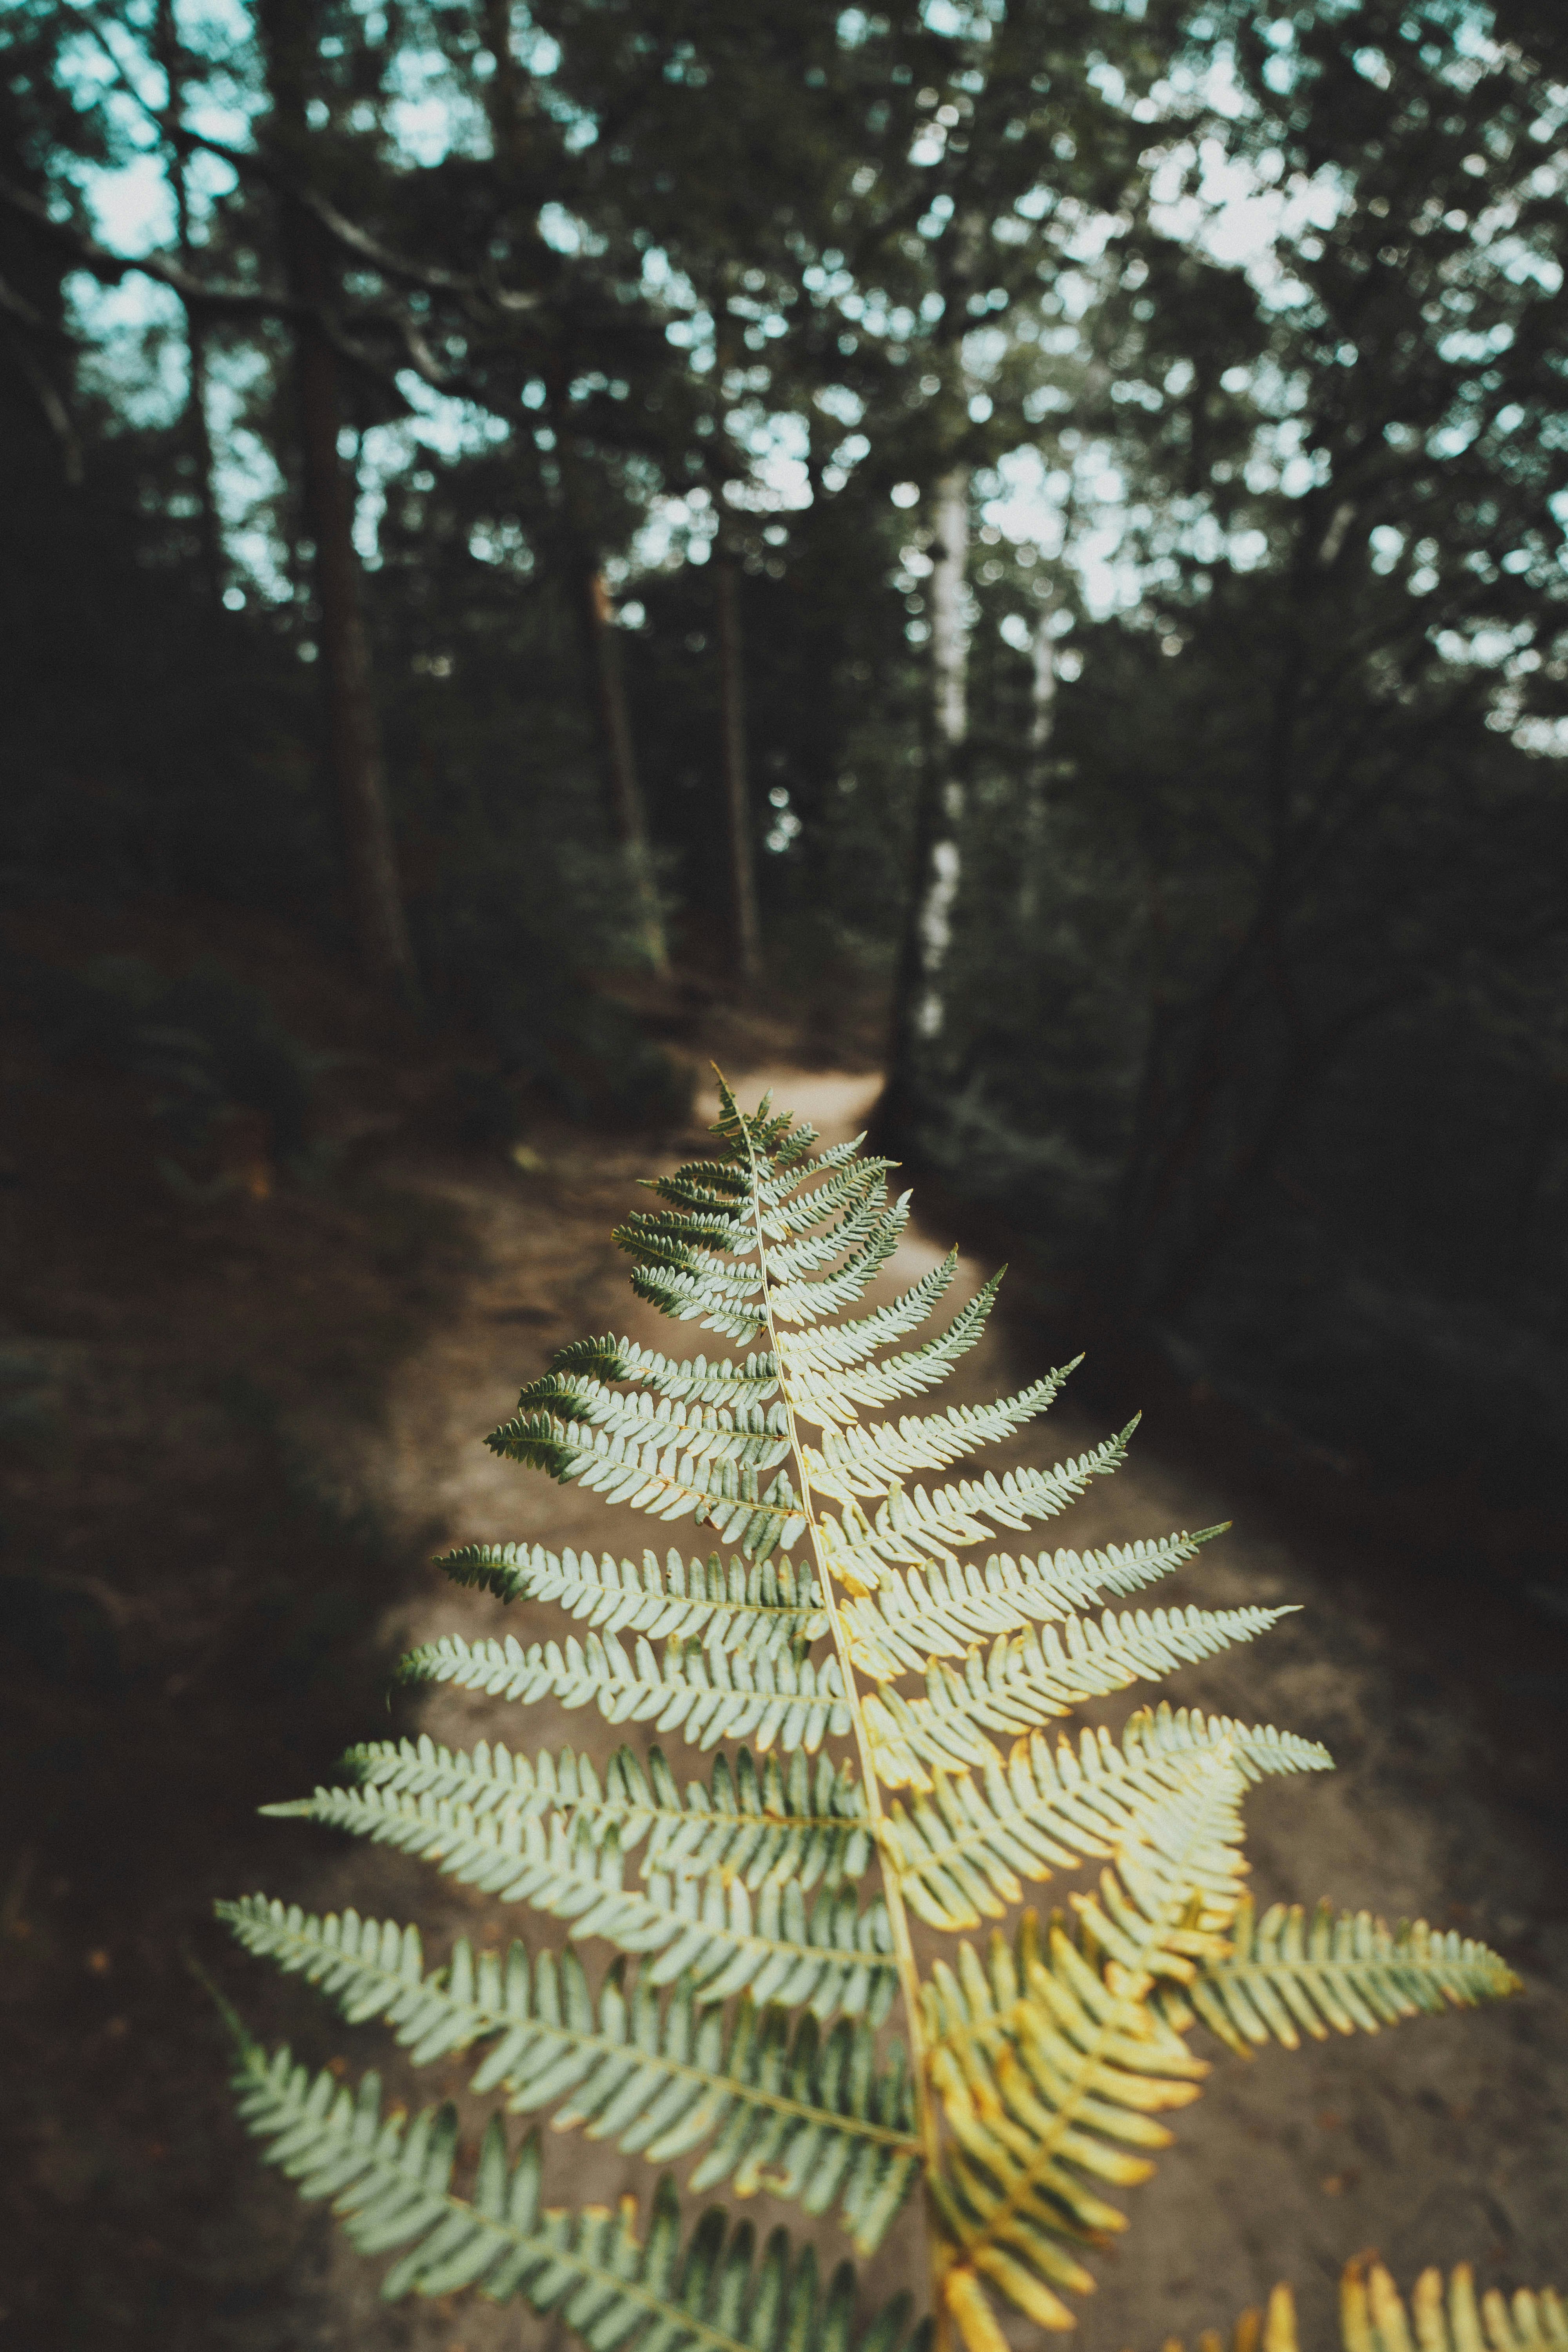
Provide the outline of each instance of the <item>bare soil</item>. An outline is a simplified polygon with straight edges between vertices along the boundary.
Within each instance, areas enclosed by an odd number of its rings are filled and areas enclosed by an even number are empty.
[[[647,1524],[498,1462],[479,1443],[556,1345],[589,1329],[671,1339],[630,1297],[607,1229],[633,1203],[631,1182],[690,1140],[605,1138],[542,1122],[531,1172],[443,1132],[441,1070],[365,1030],[358,1097],[339,1116],[376,1140],[320,1192],[285,1187],[192,1216],[143,1181],[94,1175],[103,1137],[126,1119],[16,1059],[17,1144],[1,1349],[31,1360],[41,1410],[6,1449],[5,1817],[0,1831],[0,2024],[7,2095],[0,2351],[277,2352],[296,2346],[465,2352],[565,2345],[554,2325],[467,2301],[387,2308],[367,2265],[256,2161],[227,2112],[223,2029],[185,1966],[191,1952],[260,2032],[419,2097],[462,2094],[461,2066],[411,2079],[377,2033],[350,2034],[309,1994],[234,1953],[207,1917],[212,1896],[261,1888],[309,1905],[420,1919],[432,1958],[458,1933],[492,1940],[518,1924],[423,1867],[293,1823],[258,1821],[257,1803],[308,1790],[351,1740],[386,1730],[385,1673],[399,1648],[441,1631],[559,1630],[447,1585],[426,1562],[449,1542],[508,1536],[640,1552]],[[1568,1633],[1490,1579],[1424,1584],[1408,1554],[1271,1498],[1268,1485],[1168,1447],[1156,1424],[1059,1538],[1081,1544],[1237,1518],[1167,1597],[1301,1604],[1266,1641],[1184,1674],[1172,1696],[1324,1738],[1338,1774],[1266,1787],[1250,1801],[1257,1893],[1427,1916],[1496,1942],[1526,1977],[1526,1996],[1503,2009],[1239,2063],[1216,2048],[1213,2085],[1147,2187],[1081,2320],[1088,2352],[1191,2337],[1292,2278],[1314,2342],[1330,2342],[1332,2283],[1347,2256],[1375,2243],[1400,2274],[1468,2256],[1505,2287],[1568,2277],[1568,1902],[1563,1874]],[[622,1738],[592,1715],[510,1710],[444,1692],[393,1701],[395,1727],[608,1754]],[[874,1075],[764,1066],[784,1041],[756,1029],[732,1034],[726,1059],[747,1097],[767,1086],[834,1138],[864,1123]],[[566,2202],[647,2189],[646,2173],[580,2136],[546,2136],[549,2194]],[[1038,1368],[1038,1335],[1004,1318],[948,1393],[972,1402]],[[1076,1451],[1108,1423],[1068,1408],[1006,1459]],[[910,2222],[869,2268],[868,2293],[889,2292],[920,2260]],[[915,1227],[886,1279],[900,1287],[942,1252],[946,1234]],[[984,1253],[965,1252],[956,1296],[991,1271]],[[759,2231],[798,2217],[756,2200]]]

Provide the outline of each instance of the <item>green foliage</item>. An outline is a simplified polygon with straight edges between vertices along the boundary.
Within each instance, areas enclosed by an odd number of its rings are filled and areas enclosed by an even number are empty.
[[[489,1822],[498,1839],[514,1820],[554,1816],[589,1823],[595,1839],[613,1827],[624,1854],[647,1838],[646,1865],[676,1874],[717,1871],[754,1889],[770,1878],[793,1878],[804,1886],[862,1876],[870,1858],[864,1802],[852,1769],[819,1756],[812,1767],[797,1749],[786,1770],[771,1753],[759,1767],[747,1748],[716,1759],[710,1782],[692,1781],[682,1793],[658,1747],[643,1761],[629,1748],[616,1751],[602,1782],[591,1761],[566,1749],[557,1759],[545,1750],[535,1762],[499,1746],[454,1754],[425,1737],[358,1748],[345,1759],[361,1776],[354,1789],[318,1790],[312,1799],[267,1809],[359,1828],[377,1840],[444,1859],[458,1849],[453,1837],[482,1842]]]
[[[1272,2039],[1293,2050],[1302,2035],[1325,2040],[1331,2030],[1376,2032],[1381,2024],[1500,1997],[1512,1989],[1511,1973],[1491,1950],[1456,1931],[1434,1932],[1424,1922],[1404,1923],[1394,1934],[1366,1913],[1337,1915],[1322,1901],[1309,1922],[1300,1906],[1276,1905],[1256,1922],[1250,1900],[1243,1899],[1232,1926],[1230,1951],[1201,1973],[1189,1989],[1192,2004],[1207,2026],[1240,2054]]]
[[[1330,1769],[1325,1750],[1297,1736],[1160,1703],[1052,1746],[1042,1728],[1091,1699],[1267,1633],[1280,1609],[1100,1608],[1185,1567],[1217,1529],[1026,1559],[964,1552],[1061,1509],[1123,1457],[1129,1432],[1054,1468],[906,1486],[1024,1426],[1056,1397],[1059,1371],[991,1406],[862,1421],[860,1413],[938,1382],[983,1329],[994,1283],[923,1345],[900,1349],[950,1286],[951,1260],[889,1306],[848,1320],[905,1224],[908,1196],[887,1202],[887,1168],[762,1107],[746,1116],[724,1089],[717,1154],[654,1182],[661,1205],[620,1228],[639,1292],[752,1352],[679,1362],[613,1336],[565,1346],[489,1443],[505,1456],[662,1517],[708,1519],[732,1551],[630,1561],[520,1543],[466,1546],[441,1562],[452,1578],[507,1603],[559,1604],[588,1629],[560,1643],[444,1637],[410,1654],[401,1676],[654,1724],[698,1748],[741,1741],[683,1787],[660,1747],[610,1759],[394,1738],[353,1750],[343,1783],[274,1808],[423,1857],[468,1885],[563,1924],[563,1944],[454,1947],[429,1969],[417,1926],[306,1912],[258,1894],[218,1908],[245,1948],[317,1985],[352,2023],[383,2020],[418,2065],[472,2053],[474,2092],[499,2099],[471,2183],[456,2187],[450,2113],[383,2121],[374,2075],[354,2094],[246,2047],[238,2080],[243,2116],[307,2196],[329,2197],[365,2252],[399,2252],[383,2291],[521,2294],[595,2345],[733,2347],[902,2343],[908,2313],[894,2305],[855,2336],[853,2277],[838,2273],[823,2304],[811,2262],[708,2215],[680,2254],[677,2200],[666,2182],[640,2245],[630,2199],[618,2214],[542,2210],[537,2142],[511,2153],[503,2115],[538,2113],[714,2187],[837,2212],[858,2252],[872,2251],[918,2185],[929,2230],[932,2313],[909,2343],[998,2352],[997,2300],[1055,2329],[1092,2279],[1086,2259],[1128,2221],[1108,2192],[1141,2183],[1209,2070],[1189,2042],[1199,2024],[1241,2053],[1505,1996],[1516,1982],[1499,1958],[1468,1938],[1277,1906],[1258,1922],[1244,1894],[1242,1800],[1268,1776]],[[1029,1884],[1077,1876],[1096,1870],[1044,1924],[1034,1913],[920,1979],[909,1922],[955,1935],[1006,1915]],[[595,1977],[584,1946],[616,1953]]]
[[[52,1054],[64,1063],[105,1066],[145,1087],[150,1113],[172,1144],[199,1146],[225,1111],[247,1108],[266,1117],[270,1150],[283,1164],[306,1162],[315,1082],[325,1061],[287,1033],[267,999],[219,963],[205,961],[176,978],[166,978],[140,956],[107,956],[92,959],[76,971],[33,961],[16,971],[19,996]]]
[[[750,2224],[727,2231],[721,2212],[707,2213],[682,2249],[677,2200],[667,2183],[656,2198],[646,2241],[635,2236],[635,2202],[575,2213],[541,2208],[538,2140],[531,2138],[513,2160],[499,2121],[488,2130],[468,2200],[451,2191],[457,2137],[456,2109],[426,2110],[410,2123],[395,2113],[382,2118],[378,2077],[368,2074],[353,2095],[325,2071],[313,2080],[281,2050],[269,2062],[247,2048],[237,2082],[242,2116],[307,2200],[331,2198],[354,2244],[369,2254],[406,2248],[384,2281],[385,2293],[439,2295],[474,2285],[496,2302],[521,2294],[541,2313],[558,2310],[590,2347],[656,2352],[916,2352],[923,2333],[906,2337],[907,2296],[862,2331],[853,2326],[853,2278],[843,2265],[822,2294],[811,2250],[792,2259],[784,2232],[774,2231],[757,2263]]]

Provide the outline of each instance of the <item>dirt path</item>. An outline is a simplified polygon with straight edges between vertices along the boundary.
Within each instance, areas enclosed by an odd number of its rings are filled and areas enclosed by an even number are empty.
[[[1158,1599],[1299,1601],[1303,1610],[1258,1644],[1184,1674],[1172,1696],[1322,1738],[1339,1759],[1336,1776],[1265,1787],[1249,1802],[1256,1890],[1458,1924],[1501,1945],[1526,1971],[1528,1998],[1500,2011],[1238,2063],[1219,2052],[1211,2095],[1188,2116],[1155,2181],[1131,2199],[1131,2227],[1081,2322],[1085,2352],[1135,2351],[1228,2319],[1283,2275],[1296,2283],[1313,2342],[1329,2343],[1331,2283],[1349,2254],[1375,2244],[1406,2279],[1427,2261],[1471,2257],[1510,2287],[1568,2273],[1568,1932],[1562,1893],[1532,1833],[1489,1801],[1465,1694],[1414,1674],[1374,1612],[1348,1607],[1311,1545],[1254,1513]],[[532,1179],[447,1180],[447,1192],[477,1230],[488,1266],[464,1309],[399,1376],[384,1444],[362,1469],[382,1507],[405,1525],[437,1520],[451,1541],[512,1537],[640,1553],[648,1524],[497,1462],[478,1443],[554,1346],[579,1333],[616,1328],[671,1347],[670,1328],[630,1301],[621,1265],[602,1237],[630,1203],[631,1160],[581,1144]],[[376,2302],[372,2271],[313,2227],[296,2242],[320,2269],[300,2284],[299,2339],[374,2352],[480,2352],[566,2342],[549,2324],[468,2304],[387,2311]],[[279,1825],[268,1891],[425,1922],[430,1951],[458,1931],[484,1939],[500,1931],[489,1906],[416,1866],[289,1825]],[[1226,1517],[1227,1497],[1145,1447],[1066,1525],[1061,1539],[1081,1545]],[[531,1748],[571,1743],[603,1757],[620,1741],[596,1717],[540,1707],[522,1727],[515,1711],[439,1692],[399,1715],[464,1746],[483,1734]],[[876,1090],[869,1078],[780,1071],[747,1075],[743,1100],[766,1085],[835,1139],[858,1124]],[[564,2201],[647,2187],[647,2172],[576,2135],[547,2141],[549,2194]],[[388,1630],[407,1640],[500,1630],[500,1610],[432,1576]],[[972,1402],[1038,1369],[1005,1328],[966,1360],[946,1397]],[[992,1454],[992,1463],[1074,1451],[1092,1432],[1068,1410],[1054,1414],[1049,1437]],[[900,1288],[942,1254],[938,1237],[915,1227],[881,1287]],[[288,2233],[287,2191],[258,2186],[257,2221]],[[503,1626],[524,1639],[560,1629],[552,1612],[510,1611]],[[896,2239],[876,2265],[878,2284],[908,2275],[909,2238]],[[990,1269],[966,1257],[955,1296],[967,1296]],[[374,2038],[337,2035],[357,2069]],[[758,2200],[758,2229],[797,2219]]]

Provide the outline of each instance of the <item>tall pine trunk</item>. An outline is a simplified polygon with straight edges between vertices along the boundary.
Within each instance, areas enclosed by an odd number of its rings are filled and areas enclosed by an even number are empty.
[[[662,976],[668,971],[668,949],[644,795],[641,789],[613,609],[598,558],[583,520],[585,506],[567,415],[567,389],[557,370],[547,370],[547,414],[555,436],[558,473],[553,560],[565,583],[577,623],[595,720],[606,824],[629,874],[640,946],[653,970]]]
[[[721,532],[711,557],[719,671],[721,752],[731,890],[731,933],[735,972],[743,989],[750,991],[759,983],[763,973],[762,940],[745,732],[743,641],[740,605],[741,567],[733,551],[724,545]]]
[[[585,636],[594,680],[599,740],[611,829],[630,874],[639,941],[653,970],[662,976],[668,971],[668,956],[645,802],[640,785],[613,609],[602,572],[580,559],[579,569]]]
[[[210,614],[219,609],[224,587],[224,551],[214,488],[214,462],[207,404],[208,368],[205,328],[196,310],[184,306],[187,360],[187,394],[182,426],[195,498],[197,550],[203,599]],[[170,152],[169,171],[175,212],[177,247],[182,268],[195,276],[187,178],[189,150],[182,132],[184,58],[174,0],[158,0],[154,27],[154,50],[165,77],[167,98],[164,129]]]
[[[548,421],[554,434],[559,474],[557,552],[577,620],[589,678],[608,828],[629,872],[639,944],[652,969],[661,976],[668,971],[668,952],[645,799],[641,786],[621,658],[599,553],[593,546],[572,434],[568,371],[555,356],[545,370]],[[483,37],[493,64],[485,89],[493,154],[503,180],[521,194],[527,173],[531,89],[511,44],[511,0],[480,0]]]
[[[357,552],[353,540],[353,492],[338,454],[342,410],[338,360],[322,321],[330,315],[336,289],[324,232],[305,206],[282,191],[279,194],[280,240],[289,290],[309,313],[296,337],[296,363],[304,511],[315,550],[314,572],[325,705],[328,762],[339,809],[351,907],[360,956],[369,974],[411,999],[417,993],[417,981],[396,866]],[[310,163],[307,109],[317,17],[310,0],[268,0],[262,11],[276,145],[301,182]]]

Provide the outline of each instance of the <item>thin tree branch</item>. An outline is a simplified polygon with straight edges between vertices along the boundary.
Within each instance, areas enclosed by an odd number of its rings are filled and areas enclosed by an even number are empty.
[[[18,337],[7,336],[5,341],[35,397],[37,404],[59,447],[63,475],[68,488],[80,488],[85,472],[82,446],[66,403],[56,386]]]
[[[0,179],[0,202],[25,218],[49,239],[70,253],[76,264],[107,283],[118,283],[129,275],[139,272],[168,287],[189,304],[237,315],[262,315],[297,319],[310,314],[282,289],[211,285],[157,254],[131,257],[116,255],[71,224],[57,220],[40,199],[5,181]]]
[[[486,297],[510,312],[539,307],[546,297],[534,291],[504,292],[478,274],[458,272],[395,252],[339,210],[314,189],[298,181],[258,139],[254,149],[241,149],[181,123],[178,139],[188,147],[216,155],[239,173],[251,172],[264,178],[273,188],[310,213],[335,241],[384,275],[426,290]],[[136,86],[94,20],[91,9],[79,7],[74,13],[82,18],[107,60],[121,89],[159,131],[161,137],[168,135],[164,120]]]

